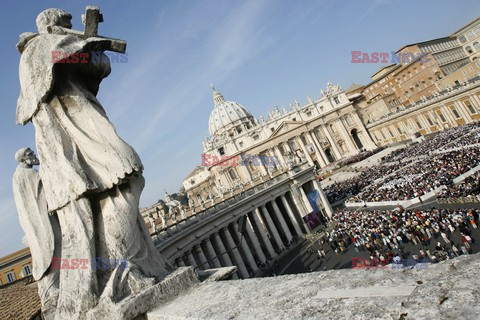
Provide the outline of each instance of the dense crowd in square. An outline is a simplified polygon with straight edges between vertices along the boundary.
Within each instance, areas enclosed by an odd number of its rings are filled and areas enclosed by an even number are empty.
[[[357,252],[364,251],[368,252],[371,260],[376,260],[383,264],[390,263],[394,257],[407,258],[410,253],[415,260],[427,260],[431,262],[436,262],[465,254],[471,253],[473,243],[472,232],[479,232],[478,226],[479,211],[472,209],[450,210],[429,209],[425,210],[404,210],[400,207],[394,210],[372,211],[363,210],[355,211],[339,211],[334,214],[332,224],[336,227],[331,231],[326,233],[323,238],[323,242],[329,245],[336,254],[343,254],[352,243]],[[404,247],[408,244],[412,244],[417,250],[413,252],[406,252]]]

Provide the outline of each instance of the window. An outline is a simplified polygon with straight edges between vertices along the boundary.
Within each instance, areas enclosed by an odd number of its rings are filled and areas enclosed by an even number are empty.
[[[395,137],[394,136],[391,130],[389,128],[388,130],[391,137]]]
[[[296,121],[296,118],[293,118],[292,121]]]
[[[307,111],[306,113],[307,117],[309,117],[313,114],[312,113],[311,111]]]
[[[242,128],[239,126],[237,126],[236,130],[239,135],[242,131]]]
[[[447,121],[442,112],[441,111],[437,111],[437,113],[440,118],[442,122],[447,122]]]
[[[460,118],[460,116],[458,112],[455,107],[451,106],[450,108],[455,118],[458,119]]]
[[[338,97],[334,97],[334,100],[335,104],[338,104],[336,105],[340,104],[339,98]]]
[[[253,138],[255,141],[259,139],[259,136],[258,135],[254,135]]]
[[[23,275],[24,277],[30,275],[31,273],[31,266],[29,265],[27,265],[23,267]]]
[[[426,118],[428,123],[429,123],[430,126],[433,126],[434,124],[430,118],[430,117],[427,116]]]
[[[230,177],[232,180],[236,180],[237,178],[237,177],[236,173],[234,169],[231,169],[227,172],[229,172]]]
[[[16,280],[16,279],[15,275],[13,271],[9,271],[11,272],[6,273],[6,279],[7,283],[10,283]]]
[[[463,101],[463,102],[468,109],[471,114],[475,114],[477,113],[475,109],[469,100],[467,100]]]
[[[190,180],[191,185],[194,185],[195,184],[195,180],[191,179],[193,180]]]
[[[220,147],[218,150],[218,151],[221,156],[225,155],[225,151],[223,147]]]
[[[244,144],[243,141],[240,141],[239,144],[240,147],[243,147]]]
[[[416,121],[415,121],[418,128],[421,129],[423,128],[421,124],[417,119]]]
[[[274,128],[272,126],[271,131],[272,132],[274,132]]]

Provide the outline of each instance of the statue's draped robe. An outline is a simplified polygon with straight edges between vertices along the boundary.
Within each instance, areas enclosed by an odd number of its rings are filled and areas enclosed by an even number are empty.
[[[40,173],[45,188],[49,211],[54,211],[87,193],[103,191],[109,189],[133,172],[141,172],[142,164],[136,152],[118,136],[113,125],[108,119],[101,105],[95,96],[102,79],[110,73],[110,63],[52,63],[52,52],[58,51],[69,55],[79,52],[90,52],[96,48],[94,40],[81,40],[74,36],[43,34],[30,40],[22,53],[19,70],[21,90],[17,105],[17,123],[23,124],[33,119],[36,131],[36,144],[41,164]],[[57,186],[62,183],[62,189]]]
[[[32,261],[33,267],[32,274],[34,278],[38,283],[39,293],[42,304],[42,310],[45,317],[55,311],[56,301],[58,298],[58,270],[50,269],[53,257],[60,254],[61,237],[60,228],[56,216],[47,214],[47,205],[41,180],[40,180],[38,171],[32,168],[24,167],[19,165],[14,174],[12,183],[14,197],[18,213],[20,225],[25,233],[32,257]]]
[[[113,300],[118,300],[150,283],[145,277],[164,277],[166,273],[166,263],[156,250],[139,212],[139,198],[144,185],[141,162],[136,152],[118,136],[96,96],[101,80],[110,74],[110,65],[107,58],[107,63],[52,63],[52,52],[57,51],[68,54],[102,50],[102,40],[98,38],[81,39],[75,36],[42,34],[29,36],[18,49],[22,52],[19,71],[21,91],[17,106],[17,123],[22,124],[32,121],[35,127],[37,150],[40,162],[40,176],[43,183],[49,212],[56,211],[62,228],[62,258],[75,259],[101,257],[105,259],[128,259],[128,268],[111,270],[61,270],[59,307],[56,316],[78,317],[78,312],[85,312],[95,304],[96,297],[106,295]],[[78,287],[70,288],[63,282],[78,282]]]

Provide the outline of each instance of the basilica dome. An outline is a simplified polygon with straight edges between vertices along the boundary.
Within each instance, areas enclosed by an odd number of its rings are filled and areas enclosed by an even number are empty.
[[[248,110],[239,103],[225,100],[221,93],[220,93],[213,88],[213,94],[214,108],[210,114],[208,126],[210,135],[220,134],[239,125],[246,123],[247,128],[253,123],[254,119]]]

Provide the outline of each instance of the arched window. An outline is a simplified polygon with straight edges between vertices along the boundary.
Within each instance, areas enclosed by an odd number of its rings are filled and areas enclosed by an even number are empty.
[[[473,52],[472,48],[469,46],[468,46],[464,49],[466,50],[468,54],[472,54]]]

